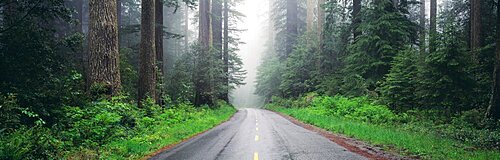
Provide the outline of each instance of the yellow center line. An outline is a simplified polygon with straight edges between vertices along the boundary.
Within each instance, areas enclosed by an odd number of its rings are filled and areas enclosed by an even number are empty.
[[[255,137],[255,141],[258,141],[259,140],[259,136],[257,134]]]
[[[258,129],[260,128],[256,127],[256,131],[260,130]]]
[[[257,152],[254,152],[254,160],[259,160],[259,156]]]
[[[258,125],[258,123],[255,124]]]

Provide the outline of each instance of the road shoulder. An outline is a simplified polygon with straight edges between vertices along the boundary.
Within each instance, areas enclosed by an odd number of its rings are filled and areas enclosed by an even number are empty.
[[[162,153],[170,150],[180,145],[190,141],[201,136],[210,131],[222,125],[227,123],[233,119],[235,115],[237,115],[240,110],[238,110],[226,120],[221,122],[218,124],[202,132],[196,134],[192,136],[186,138],[181,141],[166,146],[154,152],[153,152],[142,158],[140,159],[143,160],[147,160],[152,158]]]
[[[370,159],[384,160],[388,159],[392,160],[393,159],[401,159],[410,160],[415,158],[402,156],[395,153],[385,151],[378,147],[372,146],[364,142],[338,134],[332,133],[324,129],[302,122],[290,116],[277,112],[270,110],[267,111],[273,112],[283,117],[293,123],[308,130],[312,131],[326,138],[335,143],[336,143],[345,148],[349,151],[356,153]]]

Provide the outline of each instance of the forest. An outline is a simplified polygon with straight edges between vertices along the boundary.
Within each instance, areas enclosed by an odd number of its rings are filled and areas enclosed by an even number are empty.
[[[210,130],[235,121],[240,114],[252,115],[248,108],[256,108],[292,118],[325,130],[359,140],[405,159],[500,159],[500,0],[254,0],[260,7],[242,11],[252,0],[0,0],[0,159],[150,159],[165,147],[178,145],[197,136],[209,134]],[[257,40],[265,44],[258,46],[262,53],[252,50],[243,53],[261,54],[242,57],[242,48],[249,50],[245,26],[246,14],[255,14],[263,23],[256,24],[261,35]],[[259,97],[242,106],[236,102],[246,98],[237,90],[245,85],[252,89],[248,93]],[[259,62],[255,70],[244,65],[249,61]],[[268,156],[261,152],[262,159],[279,159]],[[260,157],[254,152],[253,159]]]
[[[114,159],[118,157],[140,158],[163,146],[173,143],[207,129],[225,120],[236,110],[227,103],[229,90],[242,83],[245,73],[241,66],[241,59],[237,56],[239,30],[235,24],[242,15],[236,11],[229,8],[238,4],[238,1],[214,1],[212,6],[196,1],[156,0],[54,0],[1,0],[0,5],[0,49],[0,75],[0,159]],[[211,25],[210,31],[206,26],[199,34],[192,27]],[[219,15],[209,15],[207,6],[219,11]],[[219,21],[208,21],[209,17]]]
[[[270,6],[269,23],[268,51],[259,69],[256,84],[256,92],[268,103],[265,108],[286,114],[303,121],[336,133],[342,134],[404,152],[416,159],[498,159],[500,114],[499,103],[500,31],[500,10],[500,1],[486,0],[327,0],[308,1],[287,0],[274,0]]]

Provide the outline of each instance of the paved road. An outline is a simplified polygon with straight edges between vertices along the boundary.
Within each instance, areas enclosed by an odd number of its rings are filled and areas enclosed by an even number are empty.
[[[195,138],[180,144],[173,148],[157,155],[150,159],[189,160],[257,160],[286,160],[290,159],[297,160],[346,160],[367,159],[351,152],[314,132],[305,129],[296,125],[277,114],[269,111],[258,109],[240,109],[231,120]]]

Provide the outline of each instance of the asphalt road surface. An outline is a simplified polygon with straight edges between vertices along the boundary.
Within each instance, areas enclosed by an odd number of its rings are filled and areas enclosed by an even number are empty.
[[[314,132],[305,129],[296,125],[277,114],[266,110],[256,109],[241,109],[227,122],[192,139],[182,143],[174,147],[151,158],[151,159],[186,160],[280,160],[286,160],[290,159],[297,160],[348,160],[367,159],[357,154],[347,151],[346,149]]]

